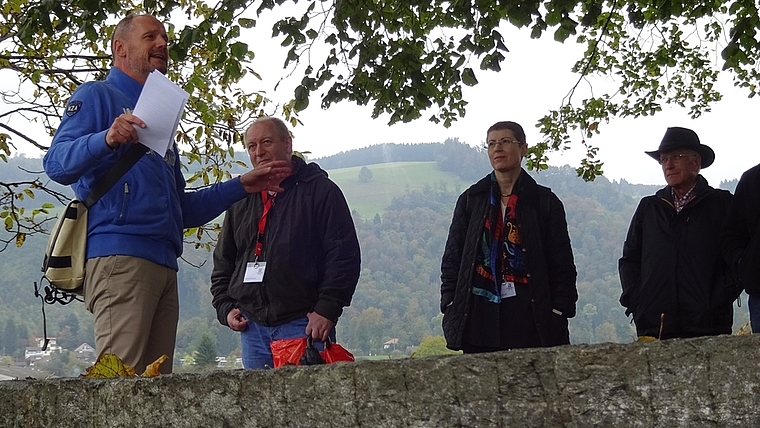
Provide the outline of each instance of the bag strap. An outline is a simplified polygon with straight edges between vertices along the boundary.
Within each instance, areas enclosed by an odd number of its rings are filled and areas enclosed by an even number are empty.
[[[130,147],[95,185],[87,197],[84,202],[85,207],[89,209],[106,193],[112,188],[115,183],[149,150],[145,145],[138,143],[133,143]]]

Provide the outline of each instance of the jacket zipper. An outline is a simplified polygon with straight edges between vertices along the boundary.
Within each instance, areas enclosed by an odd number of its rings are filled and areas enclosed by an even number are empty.
[[[127,196],[129,193],[129,187],[127,182],[125,182],[124,185],[124,192],[122,206],[119,218],[121,220],[123,220],[127,201]]]

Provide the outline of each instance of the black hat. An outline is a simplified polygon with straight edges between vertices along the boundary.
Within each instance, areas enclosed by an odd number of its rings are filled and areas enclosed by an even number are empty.
[[[644,152],[659,162],[660,158],[660,153],[682,148],[692,150],[698,153],[701,158],[701,168],[708,168],[714,161],[715,157],[715,153],[709,146],[701,144],[698,136],[694,131],[686,128],[678,127],[669,127],[666,132],[657,151]]]

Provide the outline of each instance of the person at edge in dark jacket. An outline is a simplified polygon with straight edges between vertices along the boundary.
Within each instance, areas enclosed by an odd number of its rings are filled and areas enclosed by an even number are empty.
[[[711,188],[699,173],[701,168],[708,168],[716,157],[711,147],[702,144],[694,130],[678,127],[667,128],[658,150],[645,152],[660,163],[668,186],[641,200],[632,218],[619,263],[619,272],[622,288],[620,302],[626,309],[626,315],[632,313],[637,335],[661,339],[690,337],[731,333],[733,318],[732,303],[739,293],[721,254],[720,246],[721,228],[732,198],[728,191]]]
[[[723,254],[734,276],[738,280],[740,287],[746,291],[749,297],[748,304],[752,333],[760,333],[760,164],[743,173],[737,185],[724,225],[722,241],[722,248]]]
[[[282,193],[261,192],[236,203],[227,212],[213,257],[214,264],[211,279],[212,303],[216,310],[219,322],[241,333],[243,367],[250,369],[274,367],[270,344],[274,340],[312,336],[316,341],[335,340],[335,326],[344,308],[350,304],[360,273],[360,250],[354,224],[346,201],[340,189],[317,164],[304,162],[300,157],[292,155],[292,141],[287,127],[279,118],[263,117],[256,120],[245,133],[245,143],[254,169],[263,168],[277,160],[287,161],[293,173],[278,184],[284,189]],[[322,343],[314,343],[321,349]]]
[[[576,273],[563,204],[550,189],[540,185],[520,167],[527,150],[526,138],[522,127],[514,122],[498,122],[487,130],[487,151],[493,171],[461,194],[457,200],[442,260],[441,271],[441,310],[444,314],[442,325],[448,348],[469,353],[488,352],[518,348],[545,347],[569,344],[568,318],[575,317],[577,297]]]
[[[196,192],[186,192],[176,144],[171,144],[164,157],[152,151],[145,154],[88,212],[87,258],[84,296],[86,308],[94,314],[95,345],[99,357],[111,352],[139,372],[165,353],[169,360],[160,366],[161,373],[171,373],[178,317],[177,258],[182,254],[182,228],[197,227],[215,218],[235,202],[262,189],[279,191],[276,181],[288,174],[286,163],[271,164],[272,170],[254,170],[233,179]],[[138,138],[135,127],[146,127],[144,120],[125,112],[134,108],[149,73],[156,70],[166,75],[168,58],[168,38],[163,24],[151,15],[129,15],[116,25],[111,42],[113,66],[104,81],[86,82],[79,87],[68,101],[63,118],[43,162],[46,175],[60,184],[71,185],[77,198],[84,200],[93,187]]]

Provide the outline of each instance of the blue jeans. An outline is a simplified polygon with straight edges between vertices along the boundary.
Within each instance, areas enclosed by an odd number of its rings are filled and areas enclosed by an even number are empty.
[[[249,369],[258,369],[273,368],[274,366],[270,343],[275,340],[306,337],[305,329],[308,323],[308,317],[304,317],[281,325],[269,327],[260,325],[249,319],[248,328],[241,332],[241,337],[242,359],[244,368]],[[314,346],[322,352],[324,346],[322,342],[314,341]],[[335,330],[334,327],[329,336],[333,343],[335,342]]]
[[[748,306],[751,326],[753,334],[760,334],[760,296],[749,295],[748,302]]]

